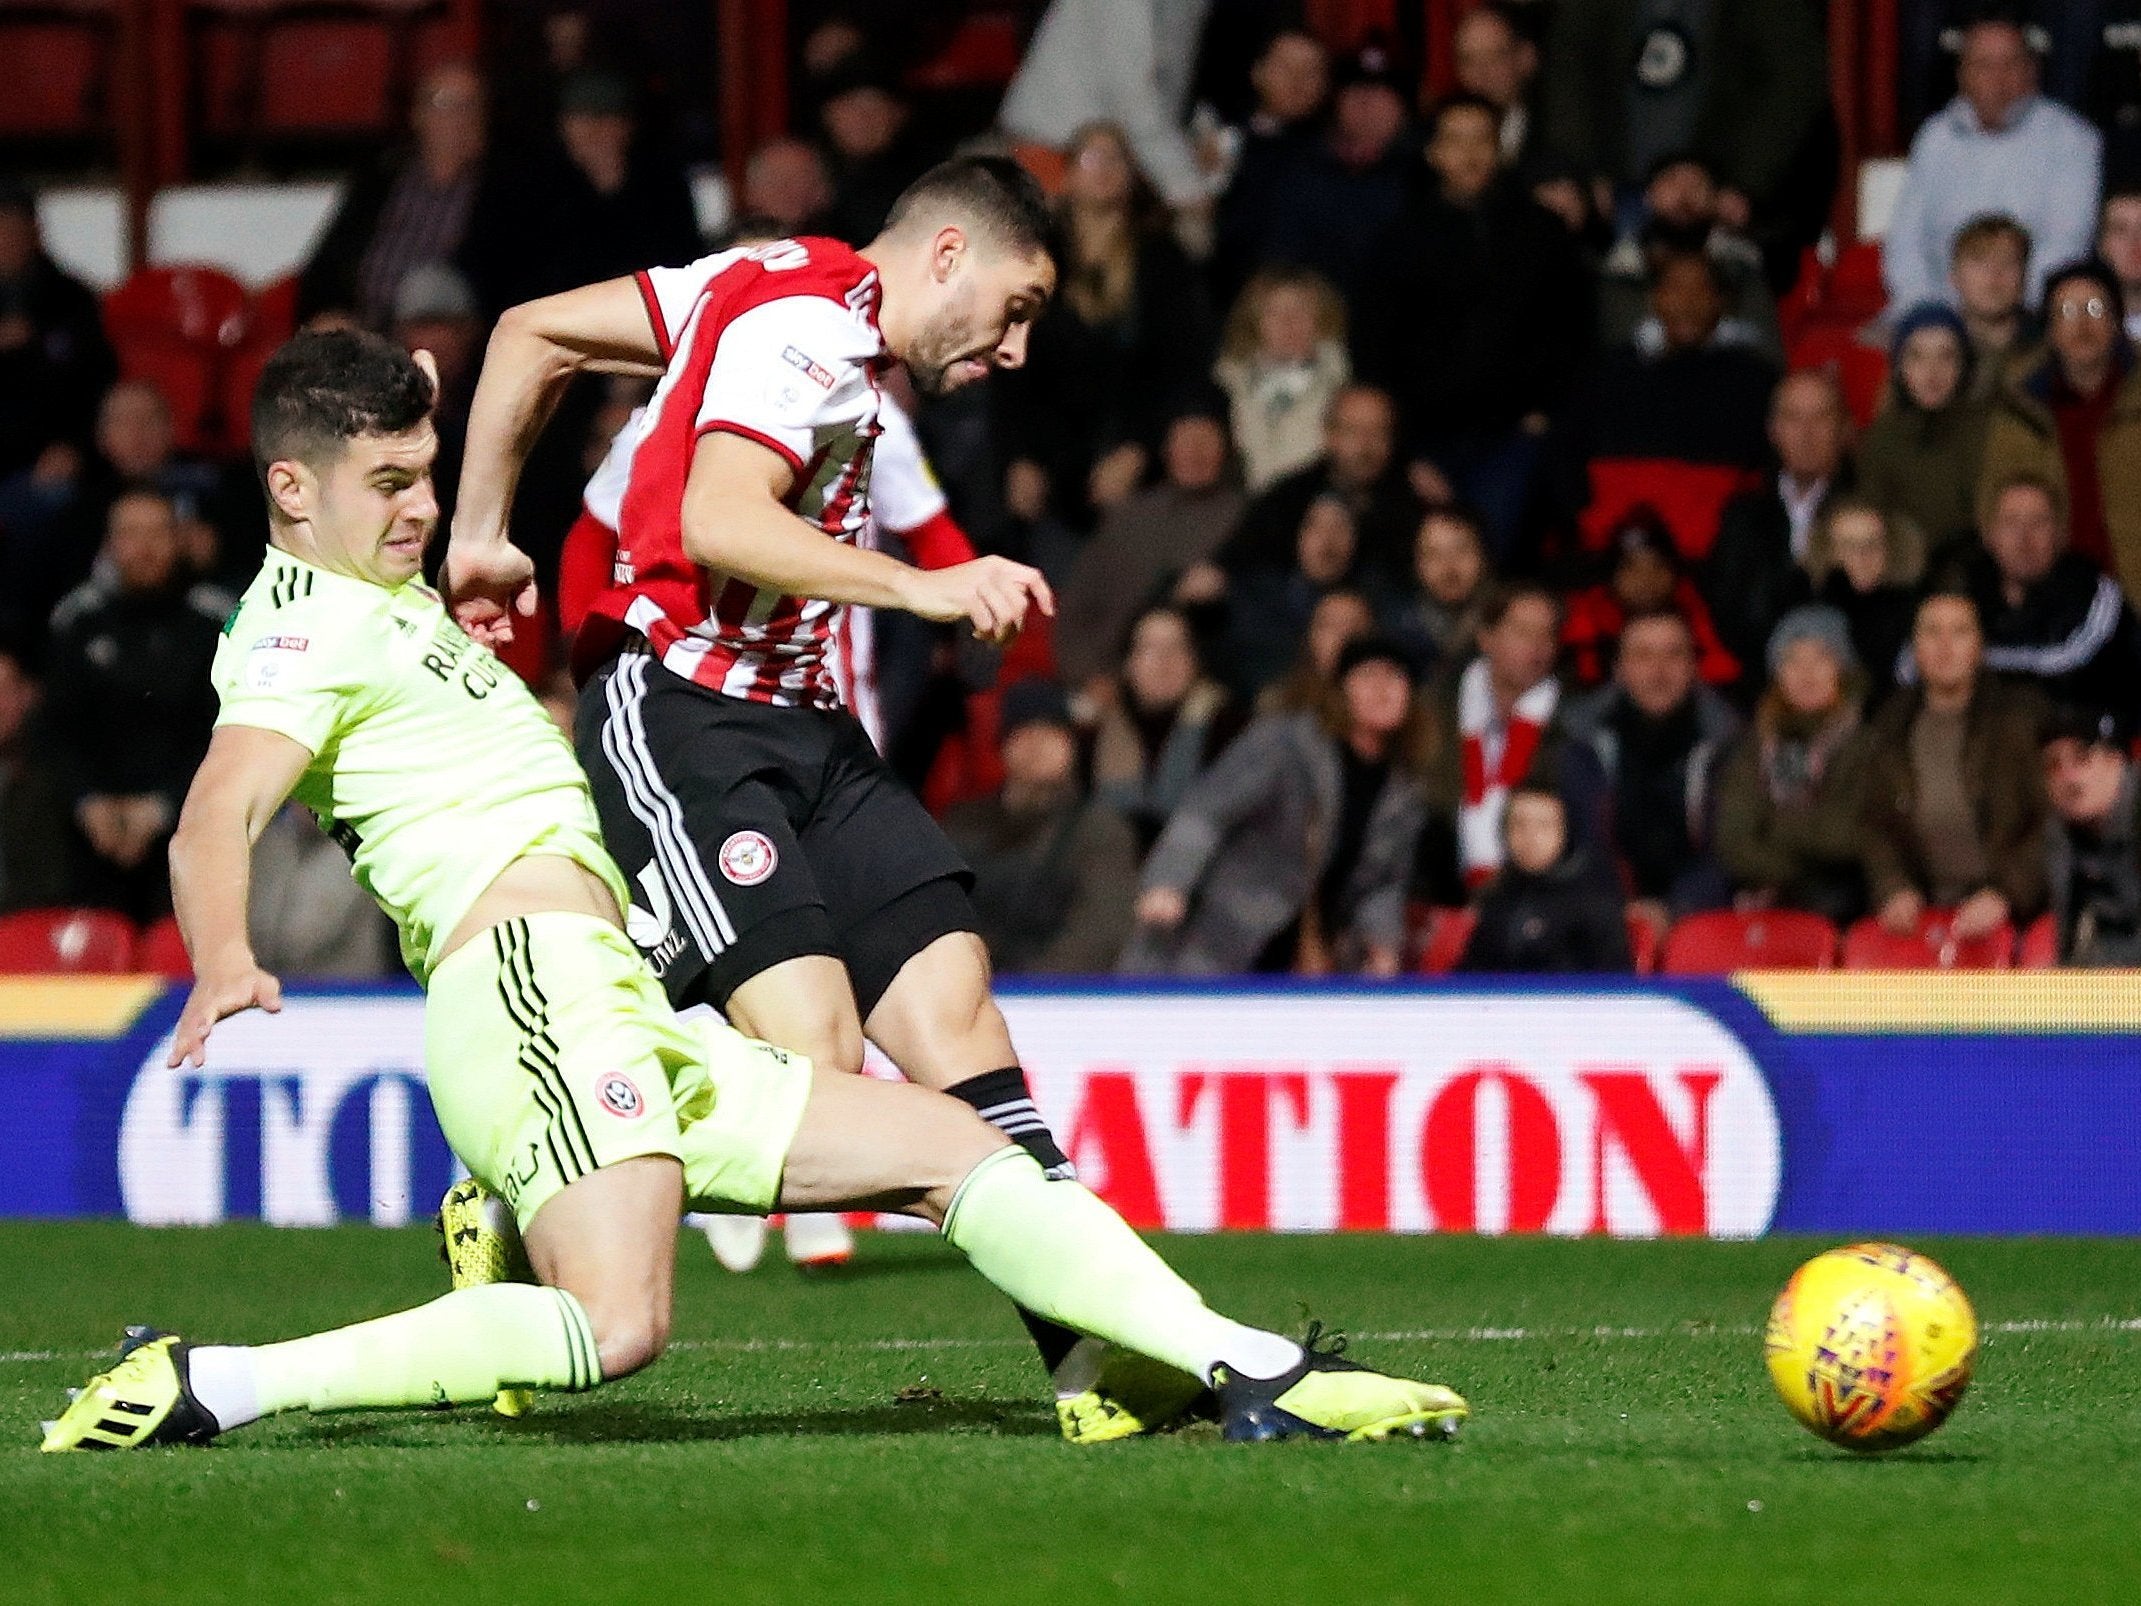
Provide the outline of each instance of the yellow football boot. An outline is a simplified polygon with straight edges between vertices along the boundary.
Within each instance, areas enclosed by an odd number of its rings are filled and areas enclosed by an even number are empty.
[[[1115,1345],[1105,1346],[1091,1387],[1057,1400],[1058,1423],[1065,1441],[1089,1446],[1165,1431],[1202,1416],[1211,1417],[1217,1405],[1211,1391],[1202,1381],[1165,1363]]]
[[[58,1420],[46,1423],[41,1448],[44,1452],[120,1450],[162,1444],[207,1445],[221,1431],[218,1423],[193,1395],[188,1384],[187,1346],[175,1336],[139,1326],[128,1327],[118,1364],[88,1381]]]
[[[1303,1345],[1304,1357],[1296,1367],[1274,1379],[1255,1379],[1222,1370],[1217,1382],[1223,1438],[1233,1442],[1265,1442],[1291,1438],[1342,1439],[1350,1442],[1379,1441],[1402,1435],[1417,1438],[1453,1438],[1470,1413],[1465,1399],[1445,1387],[1376,1373],[1343,1358],[1344,1338],[1336,1335],[1320,1349],[1321,1323],[1312,1323]]]
[[[440,1253],[449,1270],[453,1289],[509,1282],[536,1283],[511,1210],[500,1197],[471,1176],[453,1184],[443,1197],[434,1225],[442,1240]],[[493,1402],[493,1411],[510,1418],[522,1417],[533,1407],[534,1391],[525,1387],[502,1388]]]

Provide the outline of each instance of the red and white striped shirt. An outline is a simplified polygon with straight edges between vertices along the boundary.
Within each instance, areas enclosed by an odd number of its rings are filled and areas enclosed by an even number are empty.
[[[876,322],[879,288],[875,270],[847,245],[812,237],[715,254],[683,268],[655,268],[637,276],[667,366],[632,440],[619,514],[617,558],[611,586],[596,599],[575,643],[575,668],[584,678],[631,630],[641,635],[669,670],[726,695],[781,706],[839,707],[840,606],[818,599],[780,595],[700,567],[683,550],[682,503],[692,457],[701,436],[720,429],[759,442],[787,459],[796,477],[787,505],[831,539],[854,545],[868,523],[872,448],[881,429],[876,374],[891,363]]]

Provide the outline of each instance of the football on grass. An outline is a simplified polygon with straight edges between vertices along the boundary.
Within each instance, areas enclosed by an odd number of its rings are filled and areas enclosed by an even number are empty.
[[[1766,1333],[1767,1360],[1774,1385],[1792,1415],[1818,1436],[1851,1450],[1874,1453],[1912,1443],[1936,1429],[1954,1409],[1971,1382],[1977,1347],[1976,1316],[1961,1289],[1941,1267],[1925,1256],[1895,1244],[1865,1243],[1831,1250],[1801,1265],[1772,1306]]]

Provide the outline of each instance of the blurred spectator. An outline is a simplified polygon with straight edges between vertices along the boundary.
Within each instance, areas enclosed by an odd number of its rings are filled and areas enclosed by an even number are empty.
[[[2006,922],[2025,924],[2043,905],[2045,867],[2041,841],[2046,808],[2037,753],[2038,701],[1984,673],[1982,636],[1975,606],[1967,596],[1937,592],[1920,603],[1912,637],[1920,683],[1893,697],[1872,723],[1872,768],[1860,841],[1870,900],[1884,927],[1899,936],[1915,931],[1928,908],[1954,909],[1954,934],[1964,941],[1987,934]]]
[[[998,123],[1014,140],[1075,159],[1080,131],[1095,122],[1120,127],[1127,157],[1171,210],[1196,214],[1208,212],[1214,176],[1184,127],[1198,42],[1211,0],[1051,0],[998,111]],[[1021,154],[1040,170],[1046,160]]]
[[[1934,546],[1969,536],[1977,526],[1976,493],[1988,419],[1986,406],[1970,397],[1971,346],[1962,317],[1943,303],[1924,303],[1904,313],[1895,326],[1885,403],[1864,434],[1854,455],[1856,490],[1889,517],[1907,520]]]
[[[1371,42],[1339,64],[1331,116],[1320,138],[1302,145],[1279,179],[1262,234],[1241,241],[1245,266],[1290,265],[1312,268],[1334,283],[1350,304],[1356,301],[1378,243],[1395,224],[1403,209],[1417,148],[1409,134],[1413,89],[1386,46]]]
[[[1342,498],[1328,494],[1316,498],[1305,510],[1286,566],[1259,557],[1242,565],[1230,573],[1226,597],[1227,629],[1223,657],[1227,682],[1243,699],[1251,699],[1282,676],[1306,637],[1318,601],[1334,590],[1366,593],[1372,609],[1383,593],[1380,573],[1362,559],[1354,514]]]
[[[860,247],[876,237],[900,192],[932,164],[937,154],[913,129],[908,104],[895,75],[857,59],[811,81],[808,87],[816,102],[829,154],[832,200],[821,225],[825,233]]]
[[[217,704],[208,676],[230,599],[194,582],[185,567],[181,532],[169,500],[150,488],[126,492],[112,502],[99,575],[71,593],[54,614],[48,680],[51,745],[79,833],[75,898],[146,922],[170,910],[164,853],[186,787],[207,746]]]
[[[1081,692],[1116,668],[1114,658],[1138,609],[1170,589],[1185,572],[1208,563],[1232,534],[1245,502],[1227,477],[1227,438],[1224,425],[1207,411],[1190,410],[1168,425],[1161,454],[1163,477],[1159,484],[1135,493],[1106,511],[1093,538],[1082,550],[1061,592],[1054,636],[1058,665],[1067,684]]]
[[[1005,782],[997,794],[958,805],[944,818],[946,832],[974,870],[973,900],[978,928],[995,968],[1002,973],[1104,973],[1112,970],[1131,928],[1139,853],[1132,829],[1114,811],[1083,797],[1078,777],[1078,749],[1067,698],[1054,682],[1028,679],[1014,685],[1004,694],[1000,735]]]
[[[1534,97],[1541,56],[1530,18],[1542,8],[1506,0],[1487,0],[1462,16],[1454,32],[1452,63],[1458,89],[1493,106],[1497,118],[1496,139],[1501,161],[1519,183],[1528,189],[1552,176],[1544,158],[1544,142]]]
[[[1230,297],[1269,233],[1273,207],[1291,169],[1315,140],[1315,123],[1329,94],[1329,57],[1321,41],[1304,29],[1288,27],[1276,31],[1256,59],[1250,74],[1256,105],[1240,132],[1240,147],[1217,209],[1213,268],[1217,287]]]
[[[220,530],[232,524],[220,469],[176,450],[170,410],[160,390],[145,380],[122,380],[106,392],[97,410],[94,450],[71,477],[36,486],[20,483],[10,486],[0,544],[6,559],[0,570],[0,622],[32,644],[42,642],[49,614],[62,596],[87,578],[104,538],[112,501],[129,488],[150,485],[168,497],[178,520],[187,564],[199,577],[229,572],[258,551],[235,551],[219,565]]]
[[[1257,714],[1316,712],[1335,719],[1338,701],[1338,663],[1347,645],[1374,632],[1376,611],[1367,596],[1358,589],[1342,587],[1326,592],[1316,603],[1293,665],[1282,679],[1264,688],[1254,704]]]
[[[1661,931],[1673,918],[1726,902],[1726,881],[1711,851],[1711,809],[1718,765],[1740,728],[1739,717],[1721,696],[1697,678],[1696,645],[1686,619],[1668,605],[1631,615],[1620,636],[1612,683],[1567,703],[1563,722],[1572,750],[1570,763],[1595,761],[1603,780],[1609,844],[1634,906]]]
[[[800,139],[779,136],[760,145],[747,160],[740,216],[765,220],[776,238],[824,232],[834,197],[831,179],[817,148]]]
[[[1445,100],[1433,112],[1427,162],[1393,231],[1378,243],[1355,304],[1354,365],[1393,396],[1406,428],[1405,454],[1423,494],[1434,500],[1461,499],[1478,512],[1495,558],[1505,562],[1514,556],[1551,411],[1559,409],[1588,348],[1590,305],[1582,264],[1566,229],[1501,168],[1494,106],[1473,96]]]
[[[0,915],[23,909],[63,905],[67,901],[68,811],[62,788],[37,725],[40,690],[21,651],[0,641]]]
[[[0,479],[34,466],[41,481],[67,478],[79,465],[79,453],[87,442],[99,398],[116,374],[116,361],[104,334],[99,303],[93,291],[59,267],[43,247],[33,193],[13,179],[0,179]]]
[[[1906,308],[1940,295],[1954,237],[1967,222],[1991,211],[2018,219],[2034,242],[2039,264],[2065,262],[2088,251],[2093,243],[2103,137],[2076,113],[2038,94],[2038,67],[2021,27],[2010,20],[1972,22],[1963,32],[1956,99],[1919,129],[1884,241],[1883,271],[1892,304]],[[2033,274],[2026,293],[2036,301],[2043,282]]]
[[[1917,587],[1926,563],[1925,545],[1914,524],[1887,515],[1869,501],[1847,495],[1832,498],[1817,521],[1807,552],[1806,567],[1816,601],[1839,613],[1847,623],[1852,649],[1868,680],[1867,710],[1875,709],[1893,687],[1912,631],[1917,602]],[[1774,674],[1774,633],[1771,657]]]
[[[1480,898],[1474,927],[1456,968],[1461,972],[1550,974],[1630,971],[1634,964],[1620,895],[1611,875],[1586,847],[1573,840],[1563,798],[1550,787],[1526,782],[1511,791],[1503,829],[1505,861]]]
[[[1774,365],[1723,328],[1725,285],[1714,261],[1703,255],[1663,256],[1652,273],[1651,314],[1631,342],[1605,355],[1571,424],[1567,445],[1580,459],[1599,458],[1657,459],[1754,470],[1769,457],[1763,422],[1777,376]]]
[[[2129,344],[2141,343],[2141,185],[2115,188],[2104,197],[2097,241],[2097,253],[2118,279],[2126,312],[2124,331]]]
[[[1320,974],[1341,970],[1396,975],[1402,956],[1407,879],[1425,812],[1423,777],[1433,739],[1409,661],[1395,643],[1370,636],[1350,643],[1339,660],[1340,698],[1335,718],[1310,713],[1266,716],[1250,726],[1187,794],[1146,862],[1136,910],[1140,928],[1123,961],[1127,972],[1205,975],[1258,969]]]
[[[1330,283],[1308,270],[1279,268],[1260,271],[1246,284],[1230,315],[1214,378],[1231,401],[1230,417],[1246,489],[1253,494],[1315,461],[1322,454],[1324,421],[1332,401],[1351,376],[1346,346],[1346,310]]]
[[[2062,965],[2098,968],[2141,968],[2141,820],[2136,817],[2141,795],[2131,754],[2131,725],[2107,711],[2073,710],[2054,716],[2045,729],[2041,754],[2050,815],[2047,825],[2047,891],[2058,937],[2058,959]]]
[[[1247,722],[1220,684],[1207,677],[1190,620],[1180,609],[1162,604],[1145,610],[1133,623],[1120,674],[1120,696],[1102,713],[1095,737],[1092,763],[1094,795],[1125,818],[1137,835],[1141,852],[1150,848],[1187,791]]]
[[[1826,51],[1813,7],[1774,0],[1720,0],[1698,7],[1643,0],[1589,0],[1557,6],[1547,42],[1542,89],[1546,141],[1553,155],[1591,189],[1598,214],[1611,220],[1667,153],[1697,151],[1722,180],[1725,219],[1742,229],[1783,212],[1799,166],[1826,120]]]
[[[1813,527],[1825,503],[1845,482],[1850,423],[1838,383],[1825,369],[1788,373],[1776,386],[1769,407],[1768,438],[1780,466],[1763,487],[1746,492],[1726,505],[1704,572],[1704,591],[1723,645],[1749,670],[1759,664],[1775,622],[1812,594],[1804,563]]]
[[[2033,346],[2037,332],[2024,296],[2032,257],[2029,232],[2005,214],[1986,214],[1969,221],[1955,237],[1948,283],[1965,325],[1972,357],[1970,397],[1988,401],[1998,395],[2012,364]]]
[[[1440,725],[1435,801],[1456,817],[1455,878],[1467,895],[1490,879],[1503,861],[1503,816],[1511,788],[1526,779],[1549,779],[1561,733],[1556,715],[1562,689],[1553,674],[1562,606],[1552,591],[1520,580],[1494,589],[1482,602],[1478,658],[1440,680],[1436,712]],[[1451,879],[1445,866],[1428,866],[1425,879],[1439,895]],[[1438,895],[1437,902],[1463,901]]]
[[[287,804],[270,819],[253,847],[247,922],[249,938],[259,964],[273,974],[306,978],[375,979],[391,974],[396,956],[394,929],[351,875],[349,855],[322,832],[312,813],[299,805]]]
[[[1410,586],[1386,606],[1383,626],[1398,638],[1425,672],[1432,673],[1447,663],[1460,663],[1476,652],[1481,600],[1492,577],[1477,519],[1457,506],[1430,508],[1422,519],[1415,538]]]
[[[386,329],[404,275],[422,264],[455,262],[471,239],[471,225],[479,217],[478,196],[492,180],[487,139],[484,80],[472,65],[448,62],[430,70],[417,85],[410,112],[412,138],[353,175],[298,281],[298,316],[301,323],[327,311],[348,312],[369,329]]]
[[[1055,301],[1033,330],[1026,363],[994,383],[1008,470],[1005,499],[1018,515],[1032,520],[1048,509],[1079,530],[1091,529],[1094,516],[1137,490],[1176,406],[1202,384],[1211,358],[1210,314],[1197,277],[1162,226],[1119,129],[1095,124],[1074,135],[1060,207],[1064,239],[1061,280]]]
[[[1322,495],[1336,495],[1352,510],[1366,558],[1386,573],[1404,572],[1422,507],[1396,458],[1396,417],[1390,397],[1379,388],[1356,381],[1336,392],[1323,419],[1323,455],[1315,462],[1275,482],[1251,503],[1223,560],[1231,569],[1253,561],[1287,563],[1297,530],[1309,504]]]
[[[441,446],[431,469],[443,524],[450,526],[458,485],[470,407],[482,357],[485,332],[475,294],[464,275],[446,264],[419,264],[405,275],[393,303],[392,337],[409,351],[430,350],[438,367],[438,402],[431,417]]]
[[[560,87],[555,149],[537,154],[509,177],[496,206],[479,211],[460,262],[491,315],[520,302],[659,265],[687,262],[703,251],[692,194],[681,167],[642,138],[634,88],[626,78],[606,70],[584,69],[568,76]]]
[[[1567,599],[1562,634],[1572,683],[1594,688],[1609,675],[1628,620],[1663,609],[1675,613],[1688,633],[1692,669],[1710,685],[1730,686],[1740,679],[1742,664],[1721,642],[1699,590],[1684,572],[1671,532],[1654,509],[1642,504],[1623,515],[1611,539],[1609,576],[1604,582],[1573,594]]]
[[[1736,342],[1751,345],[1774,359],[1783,358],[1775,298],[1765,278],[1761,251],[1743,233],[1723,222],[1721,192],[1715,174],[1701,158],[1681,151],[1661,158],[1643,191],[1640,223],[1616,242],[1601,266],[1597,336],[1607,349],[1632,340],[1650,312],[1649,289],[1655,265],[1667,255],[1706,254],[1715,264],[1725,289],[1725,329]]]
[[[1855,654],[1846,621],[1830,608],[1807,605],[1781,619],[1768,645],[1770,686],[1757,707],[1751,727],[1730,751],[1718,780],[1714,841],[1719,862],[1735,888],[1735,906],[1745,911],[1770,907],[1814,911],[1842,926],[1859,917],[1866,904],[1859,842],[1872,756],[1854,689]]]
[[[2034,682],[2050,702],[2108,707],[2130,718],[2141,705],[2141,631],[2116,582],[2093,563],[2067,547],[2058,489],[2042,477],[2022,472],[1998,484],[1992,491],[1982,547],[1961,566],[1960,581],[1975,601],[1984,632],[1986,667],[2001,674]]]
[[[2117,575],[2130,599],[2141,599],[2141,373],[2123,333],[2123,306],[2117,279],[2102,263],[2090,260],[2060,268],[2046,280],[2046,350],[2014,371],[2002,391],[1987,434],[1979,490],[1981,519],[1989,520],[1992,492],[2018,474],[2032,474],[2056,486],[2064,501],[2072,550]]]

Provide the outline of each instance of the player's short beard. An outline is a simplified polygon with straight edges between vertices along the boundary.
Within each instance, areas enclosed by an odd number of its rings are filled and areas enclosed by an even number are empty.
[[[953,294],[941,317],[926,327],[905,359],[905,364],[918,391],[927,396],[938,397],[948,393],[948,372],[954,364],[982,354],[962,351],[963,333],[974,298],[971,285],[962,284]]]

